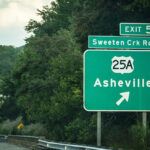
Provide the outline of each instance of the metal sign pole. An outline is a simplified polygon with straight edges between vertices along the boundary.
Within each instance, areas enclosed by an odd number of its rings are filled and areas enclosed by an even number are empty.
[[[101,111],[97,112],[97,146],[101,146],[101,112],[99,112]]]
[[[147,125],[147,112],[142,112],[142,120],[144,128],[146,129]]]

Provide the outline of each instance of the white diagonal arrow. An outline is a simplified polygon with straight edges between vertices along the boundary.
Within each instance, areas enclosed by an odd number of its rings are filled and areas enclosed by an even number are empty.
[[[118,105],[119,106],[125,99],[128,103],[129,97],[130,92],[124,92],[119,94],[122,96],[116,103],[116,105]]]

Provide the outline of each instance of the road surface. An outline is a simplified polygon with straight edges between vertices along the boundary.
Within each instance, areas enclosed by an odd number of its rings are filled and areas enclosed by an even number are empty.
[[[6,143],[1,143],[0,141],[0,150],[27,150],[29,149],[19,147],[17,146]]]

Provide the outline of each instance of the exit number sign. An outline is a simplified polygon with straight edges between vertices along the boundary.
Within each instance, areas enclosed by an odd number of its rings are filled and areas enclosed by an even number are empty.
[[[143,36],[141,35],[146,36],[150,36],[150,23],[120,23],[120,35],[131,35],[138,36],[140,35]]]

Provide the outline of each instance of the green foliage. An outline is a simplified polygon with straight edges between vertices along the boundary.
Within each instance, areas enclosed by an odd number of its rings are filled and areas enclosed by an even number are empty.
[[[0,123],[0,134],[9,135],[20,135],[18,134],[23,135],[38,136],[42,136],[46,135],[47,131],[43,126],[43,125],[39,123],[26,125],[20,129],[17,128],[19,124],[23,122],[23,121],[22,117],[19,117],[14,120],[9,120],[9,119],[4,121]]]
[[[0,115],[1,117],[0,122],[4,120],[5,119],[15,119],[19,114],[19,110],[21,110],[17,107],[16,103],[15,94],[14,96],[15,88],[14,83],[12,78],[11,77],[12,69],[14,68],[18,53],[19,53],[19,49],[15,48],[11,46],[0,46],[0,81],[0,96],[1,94],[0,103]]]
[[[96,143],[96,115],[88,115],[90,116],[84,115],[82,118],[81,116],[75,119],[67,125],[65,127],[65,132],[66,140],[70,142],[84,143],[87,143],[92,145],[92,144]]]
[[[15,48],[11,46],[1,46],[0,44],[0,69],[1,67],[0,72],[0,78],[9,74],[9,76],[13,67],[14,67],[18,52],[19,52],[19,49]]]
[[[123,9],[129,11],[127,10],[137,11],[141,11],[150,7],[150,1],[148,0],[135,0],[129,3],[124,4],[126,5],[122,5],[122,7]]]
[[[128,129],[123,127],[124,126],[117,125],[113,125],[113,126],[105,128],[105,127],[102,128],[103,132],[103,136],[102,134],[103,139],[102,139],[105,144],[106,145],[110,147],[117,148],[127,148],[127,149],[131,148],[129,144],[130,142],[128,138],[129,136]]]
[[[56,83],[55,83],[57,75],[62,74],[58,73],[61,71],[55,73],[55,63],[53,63],[56,56],[60,55],[58,59],[57,57],[56,64],[61,58],[61,57],[66,57],[65,59],[67,59],[69,54],[70,56],[77,58],[74,60],[77,61],[82,62],[81,56],[77,56],[81,53],[77,52],[76,53],[78,54],[71,54],[67,53],[67,51],[71,51],[71,49],[78,48],[78,47],[79,46],[75,45],[75,41],[71,38],[71,34],[68,31],[64,30],[65,31],[60,31],[50,39],[46,36],[42,38],[36,37],[37,38],[31,37],[29,40],[29,44],[27,44],[23,53],[21,53],[21,54],[16,67],[14,70],[13,77],[14,77],[17,89],[16,90],[16,95],[18,99],[18,104],[24,108],[27,115],[30,121],[40,120],[42,119],[38,116],[41,115],[45,118],[45,111],[49,111],[50,99],[51,96],[54,91],[53,89],[56,85]],[[61,63],[57,65],[58,70],[60,68],[63,62],[60,62]],[[60,56],[62,52],[66,52],[64,56]],[[71,65],[71,59],[68,59],[69,63],[67,63]],[[80,66],[79,68],[80,70],[82,64],[80,62]],[[76,63],[74,61],[72,65]],[[64,70],[65,72],[65,68],[61,68]],[[60,36],[63,34],[65,36]],[[75,67],[73,66],[68,66],[70,67]],[[31,104],[29,108],[29,103]],[[60,45],[60,48],[57,46]],[[72,69],[72,74],[73,72],[73,68]],[[64,58],[62,58],[62,60],[63,61]],[[61,67],[65,67],[67,66],[63,66]],[[55,77],[53,80],[53,76]]]
[[[135,125],[131,127],[130,131],[131,137],[130,135],[131,139],[131,143],[132,143],[131,147],[135,150],[142,150],[140,149],[144,150],[147,150],[148,149],[146,139],[147,134],[146,136],[146,130],[143,126],[139,125]]]
[[[9,118],[10,119],[15,119],[19,116],[20,112],[20,108],[17,106],[16,102],[15,91],[15,87],[14,82],[10,76],[6,76],[5,79],[4,77],[0,85],[0,91],[1,95],[3,95],[0,100],[2,101],[0,108],[0,116],[2,116],[2,120],[0,121],[2,121]]]
[[[43,10],[38,10],[38,16],[39,14],[42,18],[42,21],[40,22],[34,21],[36,20],[31,20],[27,26],[26,25],[26,30],[29,32],[33,32],[35,35],[40,36],[46,34],[48,34],[50,36],[55,33],[62,28],[66,29],[67,28],[68,28],[70,23],[69,21],[69,17],[71,17],[73,9],[72,10],[74,1],[70,0],[56,0],[51,3],[51,8],[47,7],[48,6],[43,7]]]
[[[17,132],[17,127],[22,121],[22,117],[18,117],[17,119],[12,121],[8,119],[9,120],[3,121],[0,125],[0,134],[8,135],[13,134],[15,134],[16,136]]]
[[[52,125],[52,130],[50,130],[54,133],[52,138],[54,138],[54,134],[55,136],[55,140],[60,140],[60,137],[62,137],[62,140],[66,137],[64,136],[65,132],[65,128],[64,130],[65,125],[69,124],[77,115],[82,108],[82,103],[81,98],[82,100],[82,94],[81,90],[82,86],[82,75],[81,77],[82,69],[82,65],[81,67],[82,62],[81,55],[78,51],[73,52],[69,51],[59,55],[58,57],[52,60],[52,64],[51,64],[53,68],[52,73],[52,78],[55,82],[55,86],[56,86],[53,91],[54,92],[52,97],[51,98],[51,104],[49,108],[49,118]],[[58,128],[62,129],[60,130],[56,128]]]
[[[32,124],[26,125],[22,128],[20,132],[21,132],[21,134],[25,135],[40,136],[45,136],[47,132],[47,131],[43,126],[43,125],[39,123],[34,123],[36,124]]]

